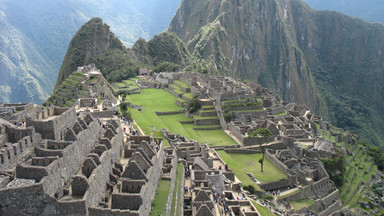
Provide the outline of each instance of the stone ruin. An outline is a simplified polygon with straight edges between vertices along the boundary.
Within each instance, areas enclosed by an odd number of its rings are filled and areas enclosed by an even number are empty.
[[[260,215],[257,210],[247,198],[241,184],[214,149],[163,129],[163,136],[170,144],[171,148],[164,148],[162,139],[152,136],[124,136],[120,121],[110,112],[92,110],[94,98],[84,100],[82,104],[92,109],[88,111],[76,112],[76,108],[41,107],[28,104],[0,104],[0,111],[4,109],[0,125],[0,215],[149,215],[159,179],[169,179],[171,183],[166,210],[170,215],[176,180],[177,162],[184,164],[183,187],[187,186],[186,192],[182,190],[183,214],[188,215],[220,215],[223,208],[216,203],[216,199],[226,202],[226,209],[231,211],[234,215]],[[213,106],[218,119],[217,123],[240,142],[237,146],[222,147],[226,152],[245,153],[259,152],[261,143],[266,143],[266,158],[286,174],[289,178],[259,186],[266,191],[284,190],[293,188],[298,191],[277,201],[281,203],[301,199],[311,199],[315,203],[299,212],[289,211],[290,215],[304,211],[320,212],[319,215],[327,215],[342,208],[338,192],[319,159],[331,157],[334,152],[335,143],[319,139],[317,126],[329,129],[329,125],[309,110],[306,106],[285,102],[275,94],[255,83],[244,84],[231,78],[189,73],[163,73],[153,75],[156,87],[164,88],[178,79],[190,86],[182,91],[198,95],[204,106]],[[249,137],[251,133],[260,128],[267,128],[274,134],[265,140],[261,137]],[[354,138],[335,131],[330,134],[336,137],[335,142],[342,141],[346,136],[346,142],[352,142]],[[84,71],[91,72],[95,70],[92,65],[78,69]],[[111,107],[113,100],[105,101],[103,107]],[[205,122],[193,122],[204,126]],[[89,76],[100,76],[95,72]],[[149,80],[141,84],[150,84]]]
[[[151,203],[155,195],[158,181],[164,169],[165,153],[161,138],[155,138],[151,136],[131,136],[124,138],[123,132],[119,119],[115,117],[101,118],[92,116],[93,112],[76,112],[75,108],[61,108],[53,107],[45,108],[37,106],[14,119],[15,124],[0,118],[0,200],[0,215],[145,215],[149,215],[151,208]]]
[[[238,152],[257,151],[260,143],[267,143],[266,157],[289,177],[287,179],[267,184],[260,185],[265,191],[273,191],[286,188],[299,188],[300,192],[281,200],[281,202],[306,198],[314,200],[315,204],[304,210],[320,212],[323,216],[335,211],[342,207],[338,191],[329,177],[320,161],[321,158],[330,158],[333,154],[335,144],[318,137],[317,124],[322,128],[327,126],[322,119],[314,114],[304,105],[285,102],[280,97],[256,83],[243,84],[231,78],[219,76],[215,77],[203,74],[187,73],[160,73],[153,76],[154,80],[168,85],[179,80],[191,86],[190,93],[198,95],[203,105],[207,101],[215,107],[220,125],[239,141],[240,149],[228,149],[228,151]],[[199,185],[200,189],[189,199],[191,208],[184,211],[193,211],[192,215],[198,214],[200,206],[203,213],[211,216],[214,211],[209,201],[194,206],[194,200],[200,191],[199,197],[209,197],[212,191],[208,173],[215,175],[219,173],[211,171],[212,160],[201,156],[203,147],[196,142],[187,140],[182,136],[163,131],[164,136],[175,149],[178,157],[185,161],[185,166],[195,165],[199,168],[192,170],[192,185]],[[260,128],[267,128],[274,134],[266,140],[261,137],[249,137],[251,133]],[[336,136],[335,143],[343,140],[344,134],[336,132],[331,135]],[[230,107],[231,118],[229,121],[223,118]],[[178,93],[166,89],[179,98]]]

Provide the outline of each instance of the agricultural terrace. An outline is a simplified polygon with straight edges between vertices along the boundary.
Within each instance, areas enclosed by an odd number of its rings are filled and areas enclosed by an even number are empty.
[[[130,108],[129,109],[134,119],[144,132],[146,135],[154,132],[155,136],[162,136],[160,129],[164,128],[176,134],[180,134],[188,139],[192,139],[196,140],[200,143],[204,142],[211,146],[218,146],[233,145],[237,143],[220,129],[216,130],[196,130],[192,129],[202,127],[192,124],[182,124],[178,121],[192,121],[193,119],[186,117],[185,114],[179,114],[159,116],[155,115],[155,111],[162,112],[180,111],[182,108],[176,104],[176,97],[167,91],[160,89],[142,89],[141,94],[127,95],[124,101],[143,106],[141,111]]]
[[[262,183],[269,183],[278,181],[283,178],[287,178],[287,175],[280,170],[279,168],[274,165],[265,157],[264,162],[264,172],[261,172],[260,163],[258,162],[262,157],[262,153],[250,154],[227,153],[223,150],[216,151],[224,161],[224,162],[228,164],[229,168],[233,170],[237,178],[241,181],[244,186],[249,185],[257,186],[247,174],[249,171],[253,174],[256,179]]]

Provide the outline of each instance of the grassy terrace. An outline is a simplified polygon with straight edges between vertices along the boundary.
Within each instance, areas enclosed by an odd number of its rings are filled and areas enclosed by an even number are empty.
[[[198,115],[194,115],[194,117],[193,115],[194,119],[218,119],[218,117],[216,116],[212,116],[202,117]]]
[[[259,212],[261,216],[275,216],[275,214],[270,210],[266,207],[259,204],[253,200],[251,200],[251,201],[256,208],[258,212]]]
[[[248,185],[252,185],[256,187],[257,186],[246,173],[251,172],[257,180],[263,183],[268,183],[275,182],[283,178],[287,178],[287,175],[282,172],[281,170],[271,163],[268,159],[264,158],[264,172],[260,172],[260,163],[258,162],[262,157],[262,153],[252,154],[243,154],[227,153],[223,150],[216,151],[221,157],[235,173],[238,179],[242,182],[243,186]]]
[[[168,198],[169,190],[170,190],[171,182],[170,180],[160,180],[159,183],[156,193],[155,199],[152,204],[152,210],[150,214],[150,216],[166,215],[166,206]]]
[[[186,92],[182,92],[180,89],[180,87],[173,84],[170,84],[168,85],[174,87],[170,89],[173,89],[173,91],[179,94],[183,94]]]
[[[143,106],[142,112],[134,109],[130,109],[133,117],[140,126],[144,133],[149,135],[153,131],[154,127],[156,129],[155,136],[161,136],[160,128],[164,128],[174,133],[180,134],[184,136],[188,139],[193,139],[198,141],[199,143],[204,142],[212,146],[216,146],[233,145],[237,143],[234,140],[225,134],[223,130],[214,130],[204,131],[192,130],[198,126],[191,124],[182,124],[178,121],[190,121],[194,119],[185,117],[185,115],[181,114],[158,116],[153,112],[157,111],[162,112],[176,111],[182,109],[175,103],[176,97],[167,91],[160,89],[143,89],[141,94],[129,95],[128,94],[124,101]]]
[[[361,190],[362,192],[364,186],[357,187],[358,183],[361,181],[365,183],[369,181],[371,177],[376,171],[377,167],[369,161],[365,161],[368,157],[367,155],[363,154],[363,150],[359,147],[352,152],[356,155],[355,156],[354,160],[351,155],[347,157],[347,171],[344,184],[340,189],[341,195],[341,200],[345,206],[353,207],[359,203],[359,200],[363,199],[361,195],[362,195]],[[350,151],[352,146],[347,146]],[[356,188],[356,191],[353,195],[352,193]],[[372,164],[372,168],[370,170],[369,168]]]
[[[206,111],[210,111],[215,110],[215,107],[212,105],[208,105],[210,106],[202,106],[202,109]]]
[[[274,116],[282,116],[286,114],[285,110],[284,112],[283,110],[282,112],[274,114]]]
[[[314,201],[307,199],[304,199],[300,200],[290,201],[290,203],[293,209],[295,210],[299,210],[305,207],[308,207],[314,204]]]
[[[117,82],[119,83],[114,83],[120,87],[124,88],[127,87],[126,83],[122,82]]]
[[[123,82],[128,85],[137,86],[136,80],[138,79],[136,78],[132,78],[128,80],[124,80]]]
[[[190,88],[190,86],[183,82],[179,80],[175,80],[174,83],[175,83],[182,87],[186,88]]]
[[[192,99],[193,97],[192,93],[184,93],[183,96],[185,96],[187,98]]]

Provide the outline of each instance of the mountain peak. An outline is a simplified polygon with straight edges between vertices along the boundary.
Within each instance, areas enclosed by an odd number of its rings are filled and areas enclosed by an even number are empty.
[[[63,61],[57,81],[56,86],[60,85],[62,81],[70,75],[80,65],[86,65],[92,63],[95,59],[96,56],[103,54],[106,50],[111,49],[123,49],[124,47],[119,39],[110,31],[110,27],[106,24],[105,24],[101,18],[95,17],[97,18],[93,18],[83,25],[77,32],[71,41],[67,52]]]

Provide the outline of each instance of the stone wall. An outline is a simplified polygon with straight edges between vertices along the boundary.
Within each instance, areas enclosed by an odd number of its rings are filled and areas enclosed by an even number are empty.
[[[219,119],[218,118],[214,118],[212,119],[194,119],[194,124],[198,126],[205,125],[215,125],[220,123]]]
[[[123,134],[120,127],[116,128],[117,134],[112,138],[111,142],[112,148],[107,151],[104,151],[100,157],[100,165],[95,168],[92,173],[88,180],[89,184],[88,188],[84,195],[83,199],[86,200],[87,206],[97,206],[101,199],[105,194],[106,188],[106,184],[110,179],[109,175],[115,162],[118,162],[123,148]]]
[[[76,121],[76,113],[74,108],[67,109],[64,113],[61,113],[62,110],[55,108],[55,114],[60,112],[61,114],[58,115],[50,117],[50,119],[40,120],[33,119],[28,117],[26,119],[26,125],[27,127],[31,126],[35,127],[35,132],[40,133],[43,139],[60,140],[62,140],[64,136],[65,132],[67,128],[72,128],[73,123]]]
[[[23,162],[29,158],[33,152],[35,147],[39,146],[42,141],[41,135],[33,131],[35,130],[29,130],[29,129],[25,133],[28,135],[18,140],[14,143],[10,143],[3,147],[0,152],[0,171],[1,171],[15,167],[19,162]],[[20,134],[17,135],[19,138],[24,132],[19,130]],[[8,136],[13,134],[12,129],[8,135]],[[17,140],[14,137],[13,140]]]
[[[114,113],[112,110],[109,110],[105,111],[98,111],[89,113],[92,115],[92,117],[97,118],[112,118]]]
[[[178,111],[164,112],[159,112],[155,111],[155,113],[157,116],[168,115],[172,115],[185,113],[182,111]]]
[[[279,189],[286,188],[290,186],[296,182],[295,179],[296,178],[290,178],[286,179],[280,179],[279,181],[275,182],[268,183],[262,184],[260,186],[263,190],[268,191],[276,190]]]
[[[173,198],[173,194],[175,189],[176,179],[176,174],[178,166],[178,158],[176,154],[176,151],[172,151],[172,154],[173,158],[171,162],[172,166],[172,168],[170,172],[171,182],[170,188],[167,201],[166,208],[166,215],[170,215],[171,211],[172,204]]]
[[[107,215],[114,216],[140,216],[140,213],[137,211],[124,210],[114,209],[109,209],[94,207],[89,207],[88,210],[90,216],[103,216]]]
[[[312,189],[315,195],[319,197],[323,197],[328,194],[328,192],[332,190],[333,186],[330,182],[329,178],[327,177],[326,177],[322,179],[314,183],[313,182]]]
[[[154,199],[156,192],[158,184],[159,179],[160,179],[162,167],[164,162],[165,154],[164,145],[162,144],[160,149],[157,153],[156,157],[156,161],[150,169],[152,169],[150,175],[149,175],[145,190],[142,197],[143,203],[140,207],[139,211],[141,216],[142,215],[149,215],[149,214],[151,210],[151,204]]]
[[[290,175],[290,173],[287,166],[279,160],[267,150],[266,152],[265,150],[265,155],[268,160],[273,164],[278,167],[281,171],[288,175]]]
[[[337,201],[322,212],[318,215],[321,216],[326,216],[330,215],[334,212],[335,212],[343,207],[343,205],[341,201],[339,200]]]

